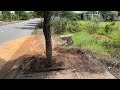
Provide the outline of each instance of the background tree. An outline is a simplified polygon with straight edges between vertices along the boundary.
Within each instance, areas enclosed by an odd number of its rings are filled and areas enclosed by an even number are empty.
[[[3,20],[10,20],[11,19],[11,15],[10,11],[2,11],[2,16]]]
[[[31,12],[27,13],[24,11],[15,11],[16,16],[17,14],[18,20],[27,20],[31,18],[33,18],[33,13],[29,13]]]
[[[59,11],[58,13],[61,18],[66,18],[72,20],[77,20],[79,16],[80,15],[71,11]]]
[[[113,18],[118,16],[118,11],[100,11],[101,14],[105,22],[106,21],[114,21],[115,19],[116,18]]]
[[[38,17],[44,17],[44,12],[42,11],[34,11],[35,18],[36,17],[40,18]]]

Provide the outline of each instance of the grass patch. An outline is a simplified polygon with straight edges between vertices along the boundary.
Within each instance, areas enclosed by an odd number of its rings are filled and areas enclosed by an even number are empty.
[[[38,29],[36,29],[30,34],[34,35],[37,35],[39,33],[40,29],[36,28]]]
[[[107,66],[111,66],[120,67],[120,58],[117,57],[120,57],[120,55],[118,51],[116,54],[116,50],[120,50],[120,21],[115,21],[115,24],[113,24],[114,22],[99,22],[98,24],[94,22],[95,23],[84,21],[78,21],[76,22],[78,26],[74,29],[78,29],[73,31],[75,31],[75,34],[74,32],[72,33],[68,31],[70,30],[65,30],[63,34],[65,35],[68,34],[73,34],[74,44],[74,45],[70,47],[76,47],[76,46],[81,48],[82,50],[89,51],[94,53],[93,55],[97,54],[96,55],[96,57],[102,58],[101,59],[102,63],[106,64]],[[95,31],[92,33],[88,32],[91,30]],[[105,57],[105,58],[102,57],[106,56]],[[114,56],[112,55],[115,54]],[[118,53],[119,55],[117,55]],[[65,24],[64,25],[65,27]],[[97,27],[99,28],[96,28]],[[116,55],[118,56],[115,56]],[[111,58],[108,58],[109,57]]]
[[[107,54],[108,54],[108,53],[105,47],[102,46],[102,41],[97,37],[93,35],[88,33],[89,32],[81,31],[83,32],[78,32],[73,34],[73,38],[75,43],[73,44],[76,46],[78,46],[82,49],[86,50],[86,49],[97,53],[100,54],[105,54],[103,55]]]

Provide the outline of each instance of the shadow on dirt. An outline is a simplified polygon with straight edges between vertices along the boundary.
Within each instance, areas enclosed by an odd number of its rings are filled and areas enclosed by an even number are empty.
[[[5,59],[0,58],[0,71],[3,66],[7,61],[3,60]]]
[[[46,67],[46,57],[42,55],[36,54],[38,55],[25,55],[13,60],[8,61],[2,68],[0,72],[0,78],[3,79],[30,79],[35,78],[44,79],[49,78],[52,73],[51,71],[55,71],[67,69],[65,70],[73,70],[73,68],[75,72],[81,72],[83,71],[93,73],[104,73],[105,70],[103,66],[94,58],[90,55],[90,53],[84,51],[79,49],[80,48],[70,48],[58,47],[54,49],[58,53],[53,54],[53,59],[54,63],[52,68],[50,68]],[[37,72],[39,75],[40,76],[35,76],[36,74]]]
[[[14,27],[20,29],[21,29],[25,30],[23,29],[30,30],[34,30],[36,28],[34,27],[33,27],[29,26],[31,27],[27,27],[23,26],[25,27]]]
[[[66,66],[70,69],[74,69],[79,72],[82,71],[93,73],[104,73],[105,72],[105,68],[104,67],[97,59],[92,56],[90,52],[81,50],[82,49],[75,47],[77,48],[73,47],[75,48],[71,47],[67,47],[67,48],[63,46],[61,47],[54,48],[57,50],[57,51],[63,54],[64,58],[65,61],[63,62],[67,62],[65,66]]]
[[[45,72],[46,72],[45,74],[47,73],[47,75],[40,75],[39,78],[39,79],[48,78],[46,77],[50,75],[48,74],[52,72],[50,71],[56,71],[64,69],[60,66],[62,66],[62,63],[57,61],[57,64],[54,59],[54,63],[52,68],[46,67],[46,63],[45,56],[35,55],[36,56],[32,55],[25,55],[23,56],[22,56],[16,59],[8,61],[1,69],[0,72],[0,79],[15,79],[26,78],[24,79],[28,78],[31,79],[32,77],[30,76],[34,73],[38,73],[42,74]],[[41,73],[42,71],[43,73]]]
[[[28,24],[25,26],[36,26],[36,24]]]
[[[29,24],[33,24],[37,25],[39,23],[37,22],[35,23],[27,23]]]

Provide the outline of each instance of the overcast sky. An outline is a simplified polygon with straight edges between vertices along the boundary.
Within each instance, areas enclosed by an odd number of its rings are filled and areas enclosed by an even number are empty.
[[[75,13],[81,13],[86,11],[72,11]]]

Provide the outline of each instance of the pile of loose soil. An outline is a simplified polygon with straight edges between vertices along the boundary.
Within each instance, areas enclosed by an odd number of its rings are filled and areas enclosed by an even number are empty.
[[[63,55],[63,58],[66,65],[66,67],[73,69],[76,69],[76,71],[84,71],[92,73],[103,73],[105,70],[103,65],[98,62],[98,60],[97,60],[93,57],[92,57],[90,53],[87,52],[82,50],[79,48],[71,48],[67,47],[69,48],[63,47],[58,47],[54,49],[56,50],[61,54]]]

